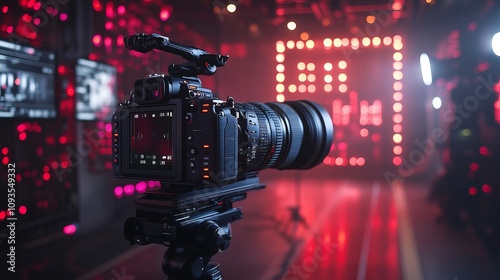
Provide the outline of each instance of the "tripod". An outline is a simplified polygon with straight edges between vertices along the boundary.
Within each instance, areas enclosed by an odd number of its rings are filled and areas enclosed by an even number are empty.
[[[163,257],[162,268],[169,280],[189,279],[222,280],[219,264],[210,262],[211,257],[218,253],[228,249],[232,236],[230,223],[242,218],[242,209],[233,207],[233,202],[245,199],[247,191],[264,188],[265,185],[260,184],[257,177],[250,177],[222,187],[204,189],[187,192],[181,190],[187,186],[166,186],[159,190],[148,192],[136,199],[136,217],[128,218],[124,225],[124,236],[132,244],[146,245],[153,243],[162,244],[168,247]]]

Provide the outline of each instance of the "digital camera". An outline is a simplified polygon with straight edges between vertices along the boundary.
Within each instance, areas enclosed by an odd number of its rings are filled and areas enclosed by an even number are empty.
[[[153,179],[168,183],[180,185],[222,186],[237,181],[248,173],[255,172],[268,168],[283,169],[309,169],[320,163],[329,152],[333,136],[333,127],[330,115],[324,108],[313,102],[304,100],[296,101],[261,103],[239,103],[229,96],[225,101],[215,97],[211,90],[204,88],[197,74],[214,74],[216,67],[224,65],[229,56],[214,55],[198,49],[172,42],[166,36],[138,34],[125,38],[127,48],[143,52],[149,51],[154,48],[178,54],[187,59],[188,63],[169,66],[169,75],[157,74],[136,81],[130,95],[130,100],[120,104],[112,116],[113,138],[114,173],[117,177]]]

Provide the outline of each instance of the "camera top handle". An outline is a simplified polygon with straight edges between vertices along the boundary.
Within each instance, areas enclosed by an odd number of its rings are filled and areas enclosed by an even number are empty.
[[[149,35],[144,33],[140,33],[123,38],[127,49],[129,49],[144,53],[147,53],[155,49],[179,55],[189,62],[178,65],[171,65],[169,68],[169,74],[175,76],[186,76],[211,75],[215,73],[218,67],[223,67],[229,57],[228,55],[212,54],[200,49],[171,41],[168,37],[157,34],[153,34]]]

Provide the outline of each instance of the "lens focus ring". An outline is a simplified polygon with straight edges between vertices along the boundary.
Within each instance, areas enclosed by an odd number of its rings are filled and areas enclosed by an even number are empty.
[[[261,110],[255,110],[256,115],[258,116],[260,125],[267,123],[269,124],[269,130],[270,132],[268,145],[265,145],[261,151],[259,160],[262,159],[259,169],[268,168],[274,165],[280,154],[282,150],[283,142],[283,128],[281,127],[281,123],[278,117],[274,111],[268,106],[264,104],[260,103],[249,103]]]

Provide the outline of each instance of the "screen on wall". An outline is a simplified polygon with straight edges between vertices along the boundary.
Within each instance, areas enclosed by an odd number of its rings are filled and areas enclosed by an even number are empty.
[[[4,41],[0,41],[0,118],[55,118],[57,113],[56,107],[54,86],[55,78],[55,56],[54,52],[41,50]]]
[[[110,65],[85,59],[78,59],[75,71],[76,79],[75,83],[76,101],[76,118],[79,120],[86,120],[91,121],[95,120],[104,121],[110,121],[113,112],[117,104],[117,71],[115,67]]]

